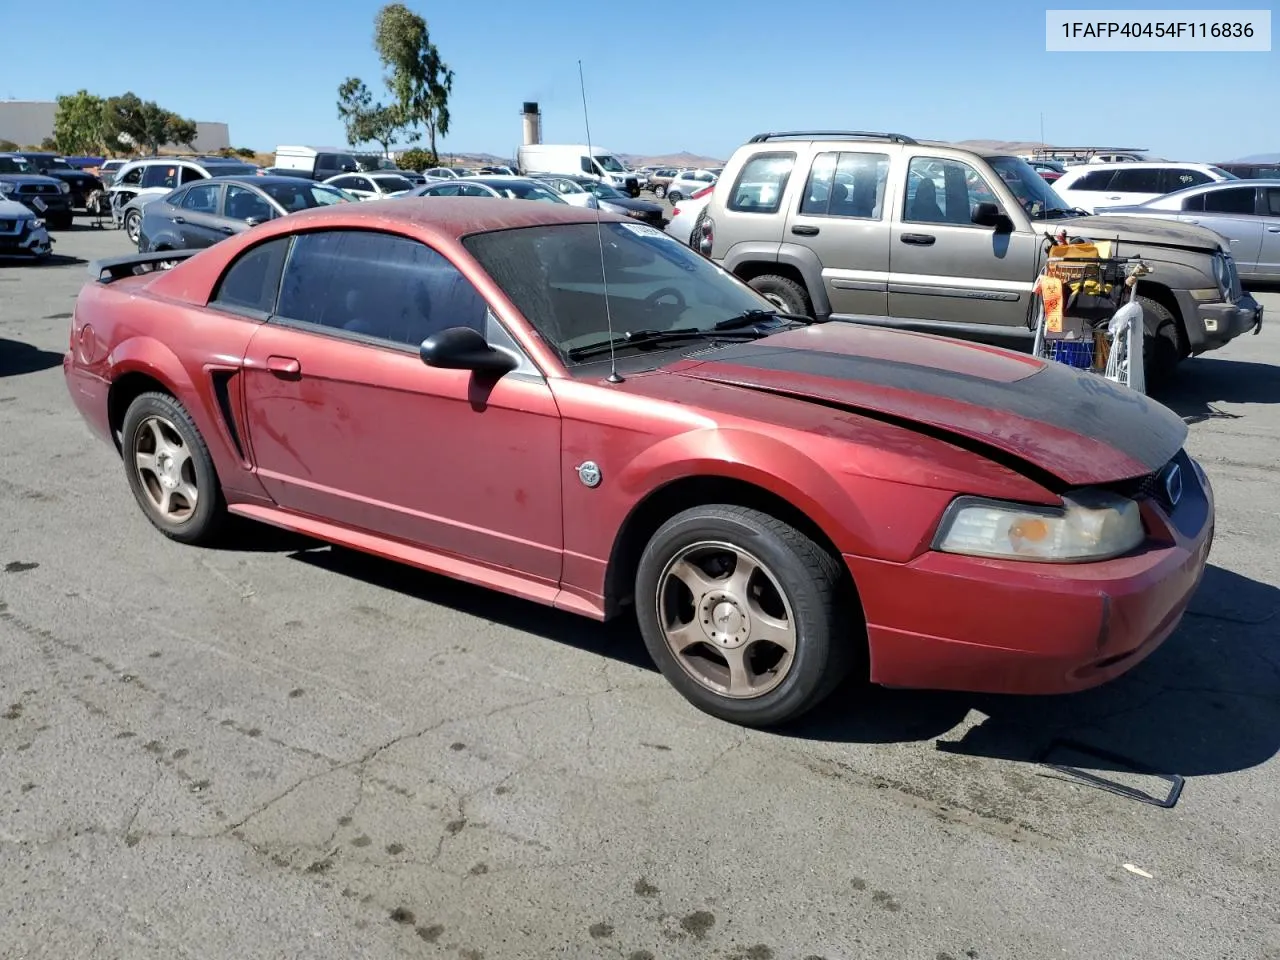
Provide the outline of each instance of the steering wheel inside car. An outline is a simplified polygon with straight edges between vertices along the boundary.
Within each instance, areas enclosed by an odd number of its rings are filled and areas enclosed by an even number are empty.
[[[667,286],[654,291],[645,298],[644,302],[647,308],[654,308],[663,300],[667,298],[674,298],[676,307],[683,311],[687,306],[687,302],[682,292],[675,287]]]

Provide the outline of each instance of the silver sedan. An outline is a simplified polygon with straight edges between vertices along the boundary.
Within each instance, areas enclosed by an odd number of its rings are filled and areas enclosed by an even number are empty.
[[[1259,180],[1226,181],[1183,189],[1137,205],[1107,208],[1106,213],[1172,219],[1205,227],[1219,234],[1227,240],[1241,278],[1246,281],[1263,282],[1280,282],[1280,180]]]

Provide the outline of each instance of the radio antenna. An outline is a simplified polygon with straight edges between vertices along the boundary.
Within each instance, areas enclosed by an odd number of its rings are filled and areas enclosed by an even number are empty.
[[[610,383],[620,383],[624,381],[617,371],[613,329],[609,297],[601,215],[598,200],[595,208],[599,255],[602,272],[603,291],[609,342],[610,374],[606,380]],[[595,163],[592,149],[586,91],[581,59],[578,59],[578,68],[584,115],[589,162]]]

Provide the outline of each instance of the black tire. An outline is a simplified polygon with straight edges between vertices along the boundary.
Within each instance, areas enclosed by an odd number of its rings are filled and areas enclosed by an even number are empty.
[[[841,562],[800,531],[768,514],[735,505],[707,505],[686,510],[668,520],[652,537],[641,558],[635,584],[636,609],[640,628],[651,657],[669,682],[694,706],[716,717],[745,726],[771,728],[796,719],[820,703],[846,678],[859,653],[865,654],[865,636],[854,635],[853,626],[860,621],[849,614],[854,603]],[[686,549],[705,542],[723,543],[750,552],[767,567],[789,605],[796,648],[784,677],[771,689],[757,696],[735,698],[716,692],[692,676],[668,645],[663,627],[659,587],[669,564]]]
[[[123,226],[127,237],[132,243],[137,244],[140,238],[140,232],[141,214],[136,210],[131,210],[125,216],[123,220]]]
[[[677,191],[667,193],[667,199],[673,206],[678,204],[684,197]]]
[[[1170,310],[1155,300],[1139,295],[1135,300],[1142,306],[1144,317],[1144,375],[1148,387],[1158,387],[1167,383],[1172,377],[1178,365],[1186,355],[1178,330],[1178,322]]]
[[[787,277],[776,275],[765,274],[756,277],[749,281],[748,285],[757,292],[771,301],[783,312],[812,317],[812,306],[806,290],[801,284]]]
[[[667,189],[665,185],[661,184],[656,184],[653,189],[653,192],[656,198],[661,199],[666,196]]]
[[[135,498],[147,519],[168,538],[188,544],[201,544],[215,542],[227,518],[225,501],[211,456],[200,432],[181,403],[166,393],[149,392],[140,395],[131,403],[125,415],[122,428],[122,452],[127,480]],[[150,429],[149,420],[159,418],[171,425],[182,441],[189,455],[197,493],[195,508],[182,520],[169,519],[157,508],[136,464],[141,433]]]

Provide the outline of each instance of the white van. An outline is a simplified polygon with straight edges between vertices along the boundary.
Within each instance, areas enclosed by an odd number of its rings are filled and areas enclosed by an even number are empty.
[[[276,147],[274,168],[284,171],[296,171],[321,181],[343,173],[352,173],[360,169],[354,154],[339,148],[314,147],[291,145],[281,145]]]
[[[633,197],[639,196],[640,185],[638,175],[631,171],[607,149],[579,144],[531,144],[518,147],[517,162],[524,175],[552,174],[564,176],[590,177],[623,191]]]

